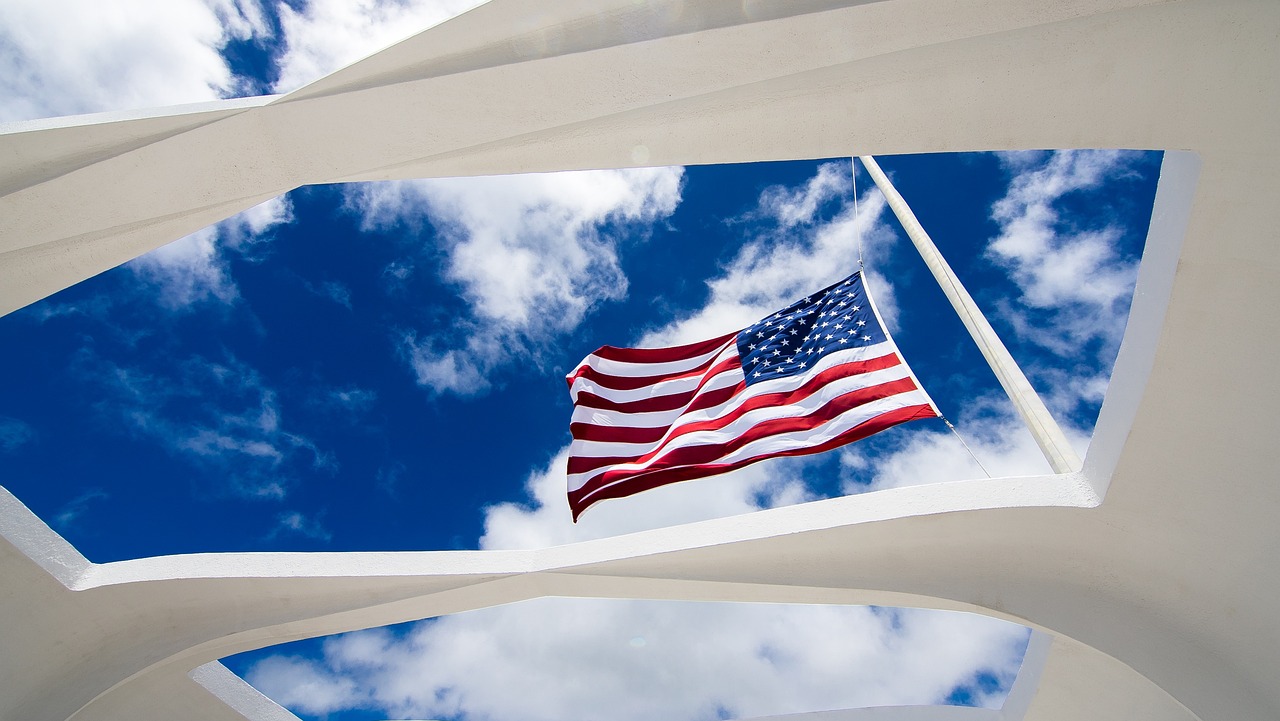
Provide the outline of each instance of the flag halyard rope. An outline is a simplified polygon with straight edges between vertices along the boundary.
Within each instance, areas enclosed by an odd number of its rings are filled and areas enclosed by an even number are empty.
[[[973,460],[988,478],[992,478],[990,473],[974,453],[963,437],[952,423],[944,416],[940,416],[943,421],[961,443]]]
[[[850,156],[851,174],[851,184],[853,203],[853,210],[855,241],[857,260],[860,269],[864,269],[864,264],[862,248],[862,232],[858,225],[859,213],[858,197],[856,181],[856,156]]]

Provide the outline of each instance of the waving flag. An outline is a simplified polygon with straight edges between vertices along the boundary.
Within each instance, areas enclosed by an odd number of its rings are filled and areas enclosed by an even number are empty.
[[[628,349],[605,346],[586,357],[567,377],[574,406],[568,467],[568,497],[574,520],[589,506],[601,500],[622,497],[670,483],[724,473],[768,458],[818,453],[855,441],[906,421],[940,416],[932,401],[922,389],[886,331],[858,273],[801,300],[739,332],[693,344],[670,348]]]

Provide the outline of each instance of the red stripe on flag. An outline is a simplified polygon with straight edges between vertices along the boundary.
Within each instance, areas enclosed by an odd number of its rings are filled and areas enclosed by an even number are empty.
[[[648,468],[620,470],[618,474],[642,473],[652,468],[673,464],[695,464],[706,463],[735,451],[747,443],[769,436],[811,430],[853,409],[881,399],[917,390],[917,385],[908,377],[887,383],[856,390],[840,395],[807,415],[776,418],[765,420],[725,443],[690,446],[672,450]],[[585,473],[605,466],[632,463],[645,463],[661,455],[666,447],[666,443],[637,457],[595,457],[573,456],[568,459],[568,474]],[[690,424],[675,429],[667,443],[681,435],[699,430],[714,430],[726,424],[717,420]],[[770,403],[766,401],[759,407],[788,405],[777,402]],[[584,488],[602,476],[597,476],[583,483]],[[811,389],[805,396],[811,395],[816,389]]]
[[[689,410],[696,410],[695,406],[702,408],[711,407],[727,400],[745,386],[745,381],[740,381],[737,385],[704,392],[700,395],[696,389],[683,393],[625,402],[615,402],[587,392],[580,393],[576,402],[577,406],[599,410],[627,413],[640,413],[670,411],[689,406]],[[695,401],[694,396],[699,396]]]
[[[668,375],[636,377],[610,375],[584,365],[571,379],[584,378],[610,390],[635,390],[662,382],[706,375],[712,376],[739,365],[739,360],[737,356],[730,357],[711,367],[717,356],[712,355],[702,364],[683,372]]]
[[[729,334],[709,340],[680,346],[644,349],[603,346],[592,354],[604,359],[632,363],[659,363],[676,361],[712,352],[738,336],[736,331]]]
[[[689,466],[666,467],[646,472],[616,483],[593,490],[585,486],[567,494],[575,523],[587,506],[601,500],[619,498],[672,483],[718,475],[775,457],[808,455],[823,452],[867,437],[893,426],[917,419],[938,417],[929,404],[922,404],[903,408],[881,414],[821,444],[809,447],[778,452],[722,464],[707,463]]]
[[[602,426],[574,422],[570,426],[574,439],[599,442],[640,443],[653,442],[661,439],[670,427],[671,436],[670,440],[689,433],[723,428],[751,411],[772,406],[782,406],[796,403],[819,391],[824,386],[833,381],[861,374],[861,372],[833,373],[853,364],[845,364],[828,370],[793,391],[762,394],[749,398],[731,412],[719,417],[696,422],[656,428],[613,426]],[[842,398],[857,394],[860,404],[919,389],[909,376],[842,394]],[[642,462],[637,458],[627,462]],[[649,455],[660,450],[651,451]]]

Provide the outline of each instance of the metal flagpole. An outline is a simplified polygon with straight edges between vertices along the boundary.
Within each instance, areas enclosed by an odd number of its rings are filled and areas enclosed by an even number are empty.
[[[1032,434],[1054,472],[1065,473],[1078,471],[1081,467],[1081,461],[1042,401],[966,290],[957,278],[900,194],[896,190],[871,156],[859,156],[861,160],[950,301]]]

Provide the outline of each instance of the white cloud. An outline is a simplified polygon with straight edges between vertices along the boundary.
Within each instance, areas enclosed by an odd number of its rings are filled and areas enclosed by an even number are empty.
[[[347,415],[363,413],[369,410],[377,400],[377,393],[372,390],[351,386],[347,386],[330,390],[321,394],[318,400],[322,406]]]
[[[406,356],[419,385],[436,393],[450,393],[464,397],[481,395],[490,391],[491,385],[486,376],[489,369],[501,361],[503,351],[472,336],[466,349],[436,349],[436,340],[419,341],[415,334],[406,334],[401,345],[401,350]]]
[[[242,80],[234,76],[220,51],[231,39],[266,38],[271,31],[258,0],[166,0],[160,3],[143,0],[6,0],[0,7],[0,121],[204,101],[240,94]]]
[[[618,263],[619,245],[672,213],[679,203],[682,168],[648,168],[361,184],[348,189],[348,204],[361,215],[365,230],[420,226],[424,216],[436,227],[437,241],[446,254],[445,280],[457,285],[470,313],[445,331],[429,335],[405,333],[405,350],[421,384],[437,392],[472,393],[487,389],[489,372],[517,357],[535,357],[546,342],[577,327],[596,304],[625,296],[628,282]],[[395,265],[395,281],[402,282],[410,273],[406,265]]]
[[[1071,195],[1096,191],[1105,181],[1124,171],[1135,155],[1121,151],[1070,150],[1047,153],[1021,153],[1002,156],[1013,173],[1006,195],[993,205],[991,214],[1001,230],[988,246],[987,256],[1007,271],[1019,290],[1015,305],[1006,304],[999,310],[1010,320],[1018,334],[1062,356],[1074,356],[1091,341],[1102,341],[1104,355],[1112,356],[1123,329],[1136,276],[1137,260],[1122,258],[1116,249],[1125,229],[1112,223],[1098,227],[1075,227],[1071,221],[1076,216],[1065,213],[1059,204]]]
[[[845,197],[851,186],[850,178],[843,163],[831,163],[823,164],[816,175],[803,186],[794,188],[775,186],[765,189],[759,200],[759,213],[774,218],[782,228],[791,228],[797,225],[812,223],[822,207],[830,201]]]
[[[356,693],[356,682],[351,679],[323,676],[316,664],[294,657],[271,657],[255,665],[254,676],[249,677],[266,683],[257,688],[270,687],[269,695],[278,703],[287,707],[307,713],[320,709],[337,708]]]
[[[139,277],[156,289],[158,302],[169,310],[180,311],[210,300],[228,305],[239,297],[237,286],[231,277],[227,252],[246,252],[252,244],[259,241],[277,225],[293,221],[292,204],[286,195],[272,199],[221,222],[163,246],[128,263],[128,267]]]
[[[0,122],[83,113],[199,102],[260,92],[265,89],[254,79],[235,75],[221,51],[231,41],[279,42],[273,92],[292,90],[480,4],[483,0],[311,0],[304,4],[248,0],[7,0],[0,9]],[[278,15],[280,36],[276,39],[267,5]]]
[[[643,346],[675,345],[713,337],[746,326],[810,293],[841,279],[858,269],[858,245],[860,241],[869,266],[874,267],[876,257],[888,252],[895,236],[881,217],[886,206],[882,195],[873,190],[862,195],[856,216],[852,204],[843,204],[830,219],[823,220],[818,213],[828,202],[838,197],[838,183],[849,184],[849,175],[838,162],[821,165],[817,175],[800,188],[769,188],[763,192],[758,210],[750,215],[751,219],[773,221],[759,236],[744,245],[722,275],[708,282],[711,298],[702,309],[669,325],[646,334],[639,344]],[[870,269],[865,273],[878,307],[892,330],[898,315],[892,282]]]
[[[339,281],[331,280],[314,283],[304,278],[299,278],[303,288],[313,294],[350,310],[354,309],[350,288],[345,284]]]
[[[285,194],[261,203],[219,223],[217,227],[232,245],[237,246],[257,240],[277,226],[290,223],[294,220],[292,203],[287,194]]]
[[[91,504],[108,499],[110,495],[98,488],[93,488],[85,491],[64,505],[54,514],[53,523],[59,530],[65,533],[74,523],[88,511]]]
[[[282,2],[278,6],[285,51],[277,60],[280,74],[274,92],[288,92],[388,46],[407,38],[480,4],[484,0],[312,0],[298,10]]]
[[[625,291],[625,277],[618,266],[616,248],[620,237],[600,232],[606,224],[651,223],[672,213],[680,199],[681,168],[591,171],[361,184],[351,189],[352,203],[362,214],[366,228],[388,227],[425,213],[443,236],[449,252],[447,278],[459,284],[479,317],[535,332],[542,328],[568,329],[576,326],[591,306],[600,300],[620,297]]]
[[[274,539],[287,535],[301,536],[309,539],[327,542],[332,539],[332,535],[324,526],[322,520],[323,514],[317,514],[309,516],[298,511],[288,511],[277,514],[277,524],[267,538]]]
[[[159,304],[171,310],[185,309],[203,301],[234,302],[238,297],[238,291],[230,274],[227,260],[218,249],[218,229],[214,225],[170,243],[130,262],[128,266],[135,274],[156,288]]]
[[[1007,683],[1016,671],[1027,632],[1020,627],[975,615],[849,607],[542,599],[424,622],[401,638],[381,629],[326,640],[322,660],[277,657],[252,668],[250,683],[306,713],[323,714],[353,707],[384,710],[389,716],[570,721],[574,719],[696,719],[753,716],[873,705],[938,703],[983,670]]]

